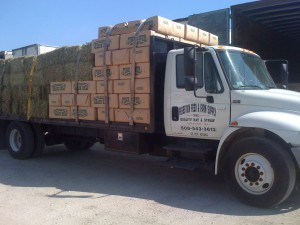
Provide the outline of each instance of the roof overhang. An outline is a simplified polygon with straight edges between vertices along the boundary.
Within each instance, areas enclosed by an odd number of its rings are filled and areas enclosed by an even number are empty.
[[[245,16],[275,31],[291,38],[299,40],[300,38],[300,0],[263,0],[237,5],[231,7],[231,9],[235,11],[235,13],[243,14]]]

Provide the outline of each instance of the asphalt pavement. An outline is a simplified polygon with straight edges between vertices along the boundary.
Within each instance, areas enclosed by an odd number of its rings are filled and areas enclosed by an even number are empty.
[[[67,151],[63,145],[47,147],[42,157],[26,160],[18,160],[11,158],[7,150],[0,150],[0,224],[12,225],[17,224],[137,224],[181,224],[283,224],[300,225],[300,184],[298,179],[296,189],[286,202],[273,209],[261,209],[248,206],[236,200],[226,186],[222,177],[213,175],[206,172],[199,172],[168,168],[159,165],[165,158],[144,155],[140,156],[104,151],[102,145],[96,143],[90,151],[74,152]]]

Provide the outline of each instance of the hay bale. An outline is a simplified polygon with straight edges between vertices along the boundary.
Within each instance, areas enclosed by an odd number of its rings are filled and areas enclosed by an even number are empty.
[[[76,68],[78,68],[77,75],[77,80],[92,80],[93,56],[91,53],[91,42],[82,46],[63,47],[48,53],[40,55],[36,57],[36,64],[32,79],[31,108],[30,106],[31,112],[30,113],[32,118],[48,119],[48,96],[50,92],[50,82],[55,81],[76,81]],[[22,57],[5,60],[0,60],[0,77],[2,69],[6,69],[0,81],[1,86],[0,91],[1,91],[2,109],[0,108],[1,115],[27,116],[29,77],[33,61],[35,57]],[[76,67],[77,58],[80,53],[80,59],[78,67]]]
[[[12,93],[9,89],[5,89],[5,87],[2,91],[2,103],[0,111],[3,114],[1,115],[5,115],[7,116],[11,115],[12,109],[12,100],[11,93]]]

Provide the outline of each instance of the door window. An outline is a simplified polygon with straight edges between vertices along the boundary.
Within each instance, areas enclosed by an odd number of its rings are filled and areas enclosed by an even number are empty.
[[[210,53],[205,53],[204,58],[204,75],[205,89],[207,93],[222,93],[224,90],[223,85],[222,85],[218,70],[217,69],[214,61]]]
[[[197,55],[196,72],[196,77],[195,81],[196,83],[195,88],[196,86],[196,94],[199,85],[197,85],[197,80],[200,80],[202,73],[204,73],[204,75],[205,89],[207,93],[222,93],[224,90],[218,71],[212,57],[210,53],[198,53]],[[187,76],[185,76],[184,69],[184,55],[177,55],[176,62],[176,85],[178,89],[184,89],[185,85],[185,78],[187,78]],[[205,65],[204,70],[203,72],[203,65],[204,64]]]
[[[184,68],[184,56],[182,53],[181,55],[177,55],[176,62],[176,85],[178,89],[184,89],[185,87],[185,78],[189,77],[185,75]],[[203,54],[197,54],[196,72],[196,74],[202,73],[201,72],[203,68],[202,64],[203,62]]]

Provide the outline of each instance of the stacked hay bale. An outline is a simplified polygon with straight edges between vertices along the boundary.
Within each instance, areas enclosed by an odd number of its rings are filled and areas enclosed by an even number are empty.
[[[1,104],[1,108],[0,110],[2,115],[24,115],[25,110],[27,107],[26,97],[25,93],[27,93],[28,76],[26,76],[25,71],[24,63],[25,58],[16,58],[14,59],[9,59],[3,62],[0,69],[1,73],[0,78]]]
[[[0,63],[0,97],[2,104],[0,104],[0,111],[1,115],[14,116],[20,116],[30,118],[48,119],[49,109],[48,111],[50,88],[50,82],[55,81],[87,80],[92,79],[93,57],[91,53],[91,43],[81,46],[63,47],[51,52],[34,57],[23,57],[6,60]],[[80,58],[77,66],[77,59],[80,54]],[[30,72],[32,71],[31,78],[30,82]],[[79,71],[75,71],[77,67]]]

